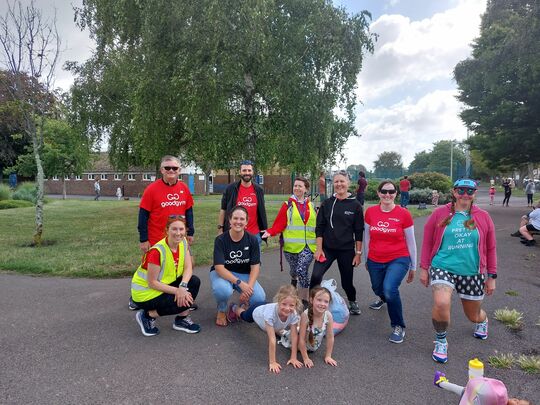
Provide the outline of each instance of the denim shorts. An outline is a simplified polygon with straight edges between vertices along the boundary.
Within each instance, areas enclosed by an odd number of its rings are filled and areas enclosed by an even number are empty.
[[[482,300],[484,297],[485,274],[479,274],[468,276],[457,275],[446,270],[430,266],[430,273],[431,285],[435,285],[439,284],[446,285],[454,289],[460,297],[460,298],[468,300]]]

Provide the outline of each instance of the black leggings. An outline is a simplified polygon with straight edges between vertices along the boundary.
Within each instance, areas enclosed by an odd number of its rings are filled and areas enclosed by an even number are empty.
[[[353,272],[354,268],[352,264],[355,254],[355,250],[336,250],[323,248],[324,254],[327,260],[323,263],[315,261],[310,283],[310,289],[316,286],[320,285],[324,275],[336,259],[337,261],[341,279],[341,283],[349,301],[356,301],[356,290],[353,284]]]
[[[527,194],[527,201],[528,205],[531,204],[529,205],[533,205],[533,194]]]
[[[504,194],[504,198],[502,204],[503,205],[505,205],[505,202],[507,206],[508,205],[510,197],[511,197],[511,191],[510,193],[506,193]]]
[[[159,296],[147,301],[141,302],[136,302],[138,307],[147,311],[156,310],[159,316],[176,315],[189,309],[189,307],[180,307],[175,303],[175,295],[165,293],[159,294]],[[197,297],[200,286],[200,280],[197,276],[193,275],[188,283],[188,289],[194,299]],[[177,288],[182,280],[182,275],[179,278],[169,285]]]

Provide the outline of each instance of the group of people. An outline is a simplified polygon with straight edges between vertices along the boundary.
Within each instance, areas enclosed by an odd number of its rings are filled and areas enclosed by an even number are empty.
[[[370,277],[372,290],[378,298],[368,306],[377,311],[386,305],[391,325],[390,343],[404,342],[406,327],[399,288],[404,278],[408,284],[414,280],[417,264],[417,253],[413,220],[409,210],[395,203],[398,188],[391,180],[382,181],[377,188],[379,203],[364,210],[359,200],[349,192],[350,179],[346,171],[338,171],[332,178],[334,194],[323,201],[317,213],[307,194],[311,186],[306,178],[298,177],[294,180],[293,193],[282,205],[271,227],[267,226],[263,189],[253,182],[253,163],[245,160],[240,166],[239,181],[228,185],[222,197],[210,275],[211,289],[217,305],[216,325],[223,327],[241,320],[255,323],[268,334],[269,370],[277,373],[281,368],[275,356],[277,342],[291,349],[290,363],[293,367],[314,366],[308,354],[318,349],[326,335],[325,363],[337,365],[332,355],[334,341],[332,315],[329,310],[331,292],[319,286],[332,263],[336,260],[351,315],[361,314],[353,279],[354,268],[363,262]],[[130,308],[137,309],[136,319],[144,336],[159,334],[155,321],[159,316],[176,315],[172,328],[189,333],[198,333],[201,327],[192,321],[190,313],[199,292],[200,280],[193,272],[193,259],[189,248],[194,236],[193,200],[186,186],[178,179],[180,164],[176,157],[166,156],[161,161],[162,179],[153,183],[146,189],[140,204],[139,219],[140,248],[144,254],[142,262],[132,278]],[[435,331],[435,346],[432,356],[436,362],[447,362],[447,331],[450,319],[450,305],[453,289],[460,296],[465,314],[474,324],[474,336],[485,340],[488,334],[488,319],[481,306],[484,294],[491,295],[495,289],[496,271],[496,246],[493,222],[487,213],[473,204],[477,187],[474,181],[462,178],[453,185],[452,202],[436,209],[425,224],[420,265],[420,281],[424,286],[432,285],[433,301],[432,318]],[[278,235],[282,238],[283,252],[290,267],[291,285],[282,286],[271,304],[267,303],[265,290],[258,281],[261,270],[261,240]],[[312,274],[308,271],[314,259]],[[232,299],[236,290],[239,299]],[[296,357],[299,350],[303,361]]]
[[[540,200],[533,208],[535,209],[527,214],[522,216],[519,227],[517,231],[510,235],[516,237],[521,237],[521,242],[526,246],[530,247],[535,245],[536,241],[532,235],[540,233]]]

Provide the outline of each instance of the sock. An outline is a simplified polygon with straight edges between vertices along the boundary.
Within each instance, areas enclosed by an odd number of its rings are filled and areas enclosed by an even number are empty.
[[[436,340],[440,341],[441,342],[446,342],[447,332],[448,331],[445,331],[441,332],[436,332]]]

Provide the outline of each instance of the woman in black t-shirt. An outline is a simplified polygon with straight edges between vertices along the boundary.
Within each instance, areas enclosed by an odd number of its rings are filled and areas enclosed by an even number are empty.
[[[265,302],[265,292],[257,280],[260,269],[260,250],[257,238],[245,230],[248,220],[248,214],[245,208],[236,205],[228,215],[230,230],[216,237],[214,247],[214,264],[211,269],[210,276],[213,294],[217,302],[217,311],[216,326],[226,326],[228,322],[226,317],[228,302],[235,289],[240,295],[239,299],[241,304],[252,305],[256,303]]]

